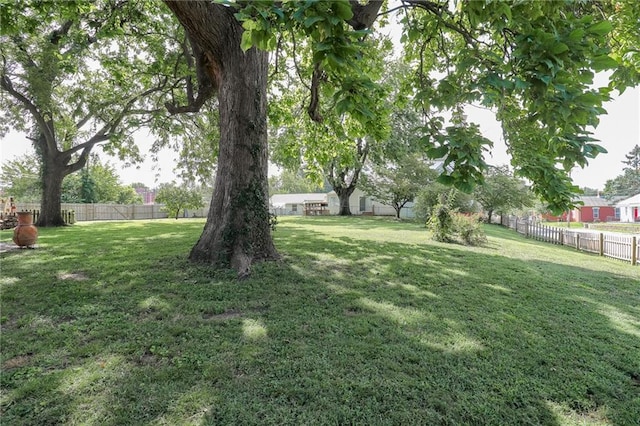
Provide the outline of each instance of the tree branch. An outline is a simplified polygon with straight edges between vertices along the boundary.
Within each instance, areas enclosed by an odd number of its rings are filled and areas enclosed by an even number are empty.
[[[307,111],[311,119],[316,122],[321,123],[323,120],[323,118],[319,111],[319,93],[320,83],[323,78],[323,73],[319,63],[315,63],[314,70],[312,75],[311,88],[311,99]]]
[[[419,8],[429,12],[436,16],[439,22],[447,28],[456,32],[462,36],[467,44],[474,46],[479,42],[466,28],[446,20],[443,15],[449,14],[445,6],[428,0],[402,0],[403,3],[409,6]]]
[[[184,57],[188,67],[192,69],[195,68],[198,85],[198,92],[195,98],[191,77],[187,77],[186,82],[187,104],[182,106],[178,106],[172,103],[166,102],[165,106],[171,115],[190,112],[198,112],[206,101],[214,97],[217,91],[219,82],[211,78],[212,75],[218,77],[220,73],[219,67],[211,55],[203,51],[189,36],[189,41],[195,60],[195,65],[191,54],[187,48],[186,43],[182,43]]]
[[[209,80],[198,74],[201,92],[191,105],[179,107],[168,104],[167,108],[171,114],[182,112],[193,112],[199,110],[206,100],[214,96],[221,81],[223,70],[221,59],[228,48],[228,44],[234,32],[242,32],[242,27],[234,16],[235,8],[228,7],[208,1],[163,0],[167,6],[179,20],[188,35],[196,57],[198,73],[202,72]]]
[[[371,27],[377,18],[379,10],[383,4],[383,0],[370,0],[365,4],[361,4],[360,0],[350,0],[353,16],[347,23],[355,30],[363,30]]]
[[[18,101],[24,105],[25,107],[31,114],[36,121],[39,127],[48,139],[54,137],[53,129],[49,125],[45,118],[34,104],[24,95],[14,88],[10,78],[5,74],[4,69],[0,77],[0,86],[8,93]]]

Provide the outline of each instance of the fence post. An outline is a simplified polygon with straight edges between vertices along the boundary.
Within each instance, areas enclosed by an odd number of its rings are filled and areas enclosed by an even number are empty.
[[[576,249],[579,250],[580,250],[580,246],[579,242],[580,238],[580,233],[576,233]]]
[[[637,261],[637,238],[636,236],[632,236],[631,253],[631,263],[632,265],[636,265]]]
[[[599,240],[599,252],[600,256],[604,256],[604,234],[602,233],[600,233]]]
[[[529,224],[528,220],[525,219],[525,237],[529,238]]]
[[[560,239],[560,245],[564,245],[564,240],[565,230],[563,229],[559,229],[560,236],[559,241]]]

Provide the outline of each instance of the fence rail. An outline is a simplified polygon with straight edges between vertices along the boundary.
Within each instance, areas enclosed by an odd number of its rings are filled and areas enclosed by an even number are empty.
[[[629,262],[633,265],[638,265],[640,257],[640,236],[635,235],[619,234],[601,232],[570,230],[544,225],[525,219],[503,216],[501,220],[501,224],[529,238],[545,242],[573,247],[579,250]]]
[[[159,219],[168,217],[167,212],[161,210],[165,206],[161,204],[147,204],[143,205],[139,204],[126,205],[122,204],[94,204],[72,203],[62,203],[61,208],[63,213],[73,211],[74,215],[73,221],[123,220]],[[40,203],[16,203],[16,207],[17,211],[32,211],[35,215],[40,209]],[[206,217],[208,208],[195,210],[181,211],[181,217]]]

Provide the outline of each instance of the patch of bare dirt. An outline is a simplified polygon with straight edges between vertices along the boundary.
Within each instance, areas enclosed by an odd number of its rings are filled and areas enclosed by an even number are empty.
[[[218,314],[203,313],[203,319],[215,321],[222,321],[230,319],[238,318],[242,316],[242,312],[235,310],[231,310]]]
[[[6,360],[2,365],[2,369],[10,369],[19,368],[29,364],[30,361],[33,356],[31,353],[26,355],[20,355],[10,359]]]
[[[84,281],[89,279],[88,278],[83,272],[73,272],[69,273],[59,273],[57,277],[60,281],[61,280]]]

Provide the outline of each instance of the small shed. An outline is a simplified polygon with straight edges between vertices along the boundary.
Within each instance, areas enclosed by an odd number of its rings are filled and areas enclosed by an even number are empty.
[[[329,206],[328,202],[324,201],[312,201],[306,200],[304,203],[304,215],[307,216],[325,215],[329,215]]]
[[[297,194],[276,194],[270,197],[270,211],[278,215],[300,215],[305,214],[306,204],[309,203],[327,203],[326,194],[322,193],[301,193]]]

